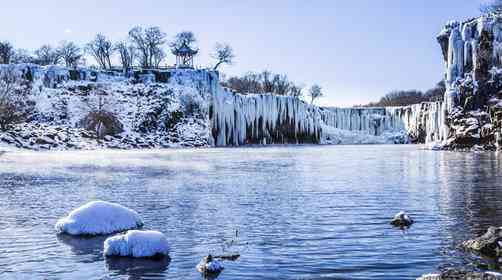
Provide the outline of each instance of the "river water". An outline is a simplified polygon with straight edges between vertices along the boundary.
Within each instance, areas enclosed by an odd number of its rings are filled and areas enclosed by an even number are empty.
[[[115,152],[111,151],[33,153],[7,153],[0,155],[0,279],[203,279],[194,268],[204,255],[238,253],[242,256],[235,262],[227,261],[218,279],[413,279],[423,274],[453,265],[483,267],[487,262],[460,250],[458,246],[462,241],[480,234],[490,225],[502,225],[502,160],[494,153],[459,153],[422,150],[419,146],[288,146],[276,147]],[[53,227],[57,220],[73,209],[87,202],[99,199],[122,204],[139,212],[145,223],[145,228],[163,231],[171,244],[170,260],[157,261],[124,259],[105,259],[102,255],[103,238],[77,238],[56,235]],[[391,217],[400,210],[407,210],[417,222],[408,231],[402,231],[388,225]]]

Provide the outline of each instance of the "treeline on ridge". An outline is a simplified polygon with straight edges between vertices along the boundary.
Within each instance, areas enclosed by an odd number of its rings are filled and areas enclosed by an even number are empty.
[[[436,86],[430,89],[425,92],[418,90],[395,90],[388,93],[384,96],[377,102],[372,102],[368,104],[361,106],[364,107],[383,107],[400,106],[404,106],[421,103],[422,102],[429,102],[442,101],[444,94],[446,90],[444,81],[441,81],[436,84]]]

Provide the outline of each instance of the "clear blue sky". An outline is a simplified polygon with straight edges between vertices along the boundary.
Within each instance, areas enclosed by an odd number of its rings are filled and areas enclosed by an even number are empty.
[[[318,82],[324,89],[326,96],[321,103],[325,105],[347,106],[377,100],[388,91],[395,89],[428,89],[443,77],[443,64],[440,50],[435,37],[444,23],[452,18],[460,20],[477,15],[481,0],[321,0],[316,1],[286,0],[210,0],[173,1],[135,0],[90,0],[84,1],[32,0],[2,2],[2,15],[0,19],[0,40],[10,40],[19,48],[34,49],[45,43],[55,44],[62,40],[73,40],[82,44],[92,39],[96,32],[101,32],[114,39],[125,38],[129,29],[136,25],[158,25],[172,38],[178,31],[191,30],[197,35],[201,52],[195,63],[201,65],[210,64],[209,53],[215,43],[219,41],[231,43],[237,55],[235,65],[222,68],[227,74],[239,74],[267,69],[288,74],[290,78],[308,86]],[[169,57],[169,63],[173,63],[174,57]]]

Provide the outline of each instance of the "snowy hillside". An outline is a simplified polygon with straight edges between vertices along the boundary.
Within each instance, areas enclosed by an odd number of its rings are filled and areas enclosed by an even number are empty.
[[[14,72],[23,80],[29,81],[25,97],[31,106],[26,122],[14,125],[6,132],[0,134],[0,142],[27,149],[48,149],[145,148],[187,146],[207,146],[209,137],[208,116],[209,88],[203,87],[209,83],[202,83],[209,73],[195,70],[178,70],[169,72],[169,82],[155,82],[154,74],[127,78],[119,73],[108,73],[93,71],[86,69],[70,70],[60,67],[41,67],[34,65],[17,65],[13,66],[3,66],[0,71]],[[99,137],[99,130],[89,128],[85,118],[94,112],[107,112],[117,120],[117,131]]]

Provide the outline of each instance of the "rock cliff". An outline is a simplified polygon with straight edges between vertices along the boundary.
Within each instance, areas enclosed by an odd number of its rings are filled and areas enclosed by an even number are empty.
[[[445,66],[445,72],[446,90],[444,99],[445,107],[445,132],[444,147],[450,149],[467,149],[478,146],[488,149],[501,148],[502,86],[502,15],[487,14],[462,22],[452,21],[445,25],[437,38],[442,50]]]

